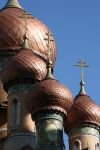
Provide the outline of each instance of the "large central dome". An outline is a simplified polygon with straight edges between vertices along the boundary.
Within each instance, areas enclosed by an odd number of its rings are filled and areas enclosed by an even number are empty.
[[[22,48],[23,41],[23,37],[25,33],[25,20],[23,17],[26,15],[24,14],[28,14],[27,25],[28,29],[29,47],[31,49],[36,53],[43,56],[45,58],[46,58],[47,48],[47,44],[45,40],[47,36],[46,35],[47,31],[48,33],[48,27],[44,25],[41,21],[27,13],[26,11],[22,9],[18,2],[18,0],[8,0],[8,2],[4,8],[0,11],[0,52],[6,50],[10,50],[8,49],[15,50],[20,49],[21,46]],[[55,43],[53,40],[51,43],[52,52],[51,57],[54,64],[55,61],[55,54],[56,52]]]

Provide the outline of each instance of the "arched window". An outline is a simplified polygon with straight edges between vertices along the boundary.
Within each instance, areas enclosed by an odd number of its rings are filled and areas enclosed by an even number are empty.
[[[81,141],[80,140],[76,140],[74,141],[73,150],[81,150]]]
[[[11,130],[17,130],[20,124],[20,102],[19,98],[14,98],[16,99],[13,99],[11,106]]]

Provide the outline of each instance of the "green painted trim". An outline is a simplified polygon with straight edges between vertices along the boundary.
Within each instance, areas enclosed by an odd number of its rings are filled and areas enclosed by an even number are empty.
[[[84,127],[80,126],[82,127],[74,127],[69,133],[69,137],[71,138],[75,136],[82,135],[86,135],[84,134],[90,135],[97,136],[95,137],[99,138],[99,132],[95,127],[83,126]]]
[[[41,113],[41,114],[37,115],[37,117],[36,117],[36,122],[40,121],[40,120],[44,120],[44,119],[55,119],[60,121],[63,122],[63,118],[62,115],[59,114],[55,114],[59,112],[54,111],[54,112],[46,112],[46,113]],[[55,113],[54,113],[55,112]]]
[[[33,86],[33,84],[27,83],[18,83],[20,84],[15,84],[8,89],[8,95],[10,95],[17,92],[22,92],[29,91]]]

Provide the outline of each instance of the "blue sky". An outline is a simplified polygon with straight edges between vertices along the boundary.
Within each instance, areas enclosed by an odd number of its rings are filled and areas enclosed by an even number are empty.
[[[99,105],[100,103],[99,89],[100,79],[99,80],[100,72],[99,68],[100,62],[100,10],[100,1],[98,0],[65,0],[42,0],[27,0],[29,1],[24,0],[20,0],[20,2],[24,8],[30,12],[35,16],[44,22],[52,31],[54,35],[56,41],[57,51],[57,59],[56,63],[55,72],[54,73],[56,78],[66,85],[72,92],[74,96],[78,93],[79,89],[80,76],[79,75],[79,69],[73,66],[78,60],[83,59],[90,65],[90,67],[85,69],[85,75],[86,91]]]
[[[70,89],[74,96],[78,93],[79,89],[79,84],[80,80],[79,69],[73,66],[75,63],[81,59],[85,60],[90,66],[90,67],[85,69],[85,75],[86,91],[88,95],[90,95],[95,102],[100,105],[100,94],[99,96],[100,90],[99,92],[100,86],[100,68],[99,70],[100,64],[100,0],[19,0],[24,9],[25,9],[30,12],[33,16],[35,16],[41,20],[50,28],[54,35],[56,41],[57,49],[57,58],[56,65],[54,70],[55,77],[63,83]],[[0,6],[2,7],[7,0],[0,0]]]

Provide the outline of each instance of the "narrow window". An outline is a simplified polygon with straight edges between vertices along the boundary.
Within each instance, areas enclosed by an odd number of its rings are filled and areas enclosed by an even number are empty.
[[[18,98],[16,98],[12,101],[11,112],[11,129],[13,130],[17,130],[20,124],[20,102]]]

